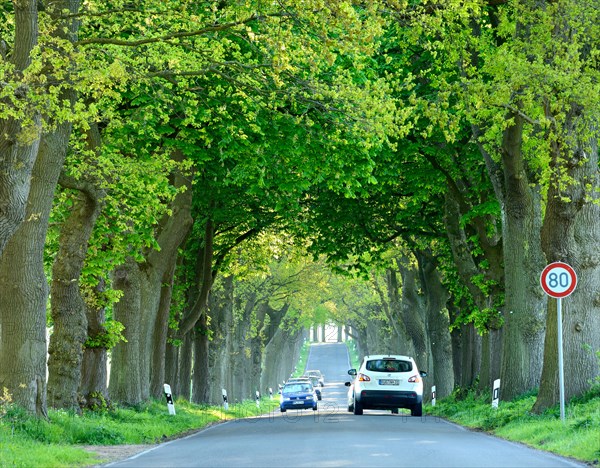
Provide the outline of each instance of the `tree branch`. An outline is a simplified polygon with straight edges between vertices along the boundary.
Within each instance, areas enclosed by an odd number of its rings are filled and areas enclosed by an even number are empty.
[[[171,34],[150,38],[135,40],[122,40],[110,38],[91,38],[78,41],[74,43],[77,46],[93,44],[104,44],[130,47],[134,47],[146,44],[164,42],[174,39],[197,36],[213,32],[223,31],[234,27],[247,24],[256,21],[264,20],[270,17],[280,17],[291,16],[287,13],[276,13],[267,15],[259,15],[255,14],[241,21],[227,23],[219,25],[215,25],[193,31],[176,32]]]

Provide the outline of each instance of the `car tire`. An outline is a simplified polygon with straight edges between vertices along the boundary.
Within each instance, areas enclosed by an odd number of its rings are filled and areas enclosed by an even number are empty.
[[[363,409],[362,404],[358,402],[355,399],[354,404],[353,413],[356,415],[362,415],[363,413]]]
[[[413,405],[411,409],[411,416],[422,416],[422,403],[418,403],[418,404]]]
[[[283,413],[287,411],[286,409],[280,408],[280,411]]]
[[[398,408],[393,408],[395,409],[391,409],[391,413],[394,414],[399,414],[399,412]]]

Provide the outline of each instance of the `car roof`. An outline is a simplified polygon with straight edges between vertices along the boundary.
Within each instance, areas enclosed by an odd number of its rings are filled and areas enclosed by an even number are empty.
[[[391,354],[386,355],[380,354],[382,355],[368,355],[364,357],[363,361],[367,360],[384,359],[388,359],[407,360],[414,361],[412,357],[407,356],[403,355],[389,355]]]

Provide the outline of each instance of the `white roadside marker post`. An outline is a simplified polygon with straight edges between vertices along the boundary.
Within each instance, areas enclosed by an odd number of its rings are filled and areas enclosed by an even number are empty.
[[[270,386],[269,390],[269,394],[271,401],[273,398],[273,390]]]
[[[436,386],[432,386],[431,391],[432,398],[431,401],[432,406],[436,406]]]
[[[577,276],[573,268],[568,264],[561,262],[553,262],[546,266],[542,272],[540,277],[540,281],[542,288],[548,295],[557,299],[557,335],[558,357],[559,385],[560,416],[564,424],[565,418],[565,404],[564,373],[562,331],[562,298],[566,297],[574,291],[577,284]]]
[[[493,408],[497,409],[499,404],[500,381],[500,380],[501,379],[495,379],[493,383],[492,404],[492,408]]]
[[[228,398],[226,389],[223,388],[222,391],[223,402],[223,406],[225,411],[228,411]]]
[[[260,408],[260,393],[257,389],[256,394],[256,404],[257,408]]]
[[[168,410],[170,415],[174,415],[176,414],[174,404],[172,397],[172,393],[170,385],[165,383],[164,386],[164,391],[167,403]]]

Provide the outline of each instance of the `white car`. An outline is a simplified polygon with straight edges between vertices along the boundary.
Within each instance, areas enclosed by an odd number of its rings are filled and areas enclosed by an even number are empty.
[[[305,375],[317,377],[319,382],[320,387],[324,387],[324,376],[321,372],[320,370],[305,370]]]
[[[413,358],[400,355],[372,355],[365,356],[359,369],[349,369],[348,374],[355,377],[353,382],[345,382],[349,388],[348,395],[348,410],[356,415],[363,415],[363,409],[387,409],[396,414],[399,408],[411,409],[411,416],[422,416],[423,386],[422,377],[427,376],[426,372],[420,372]]]

